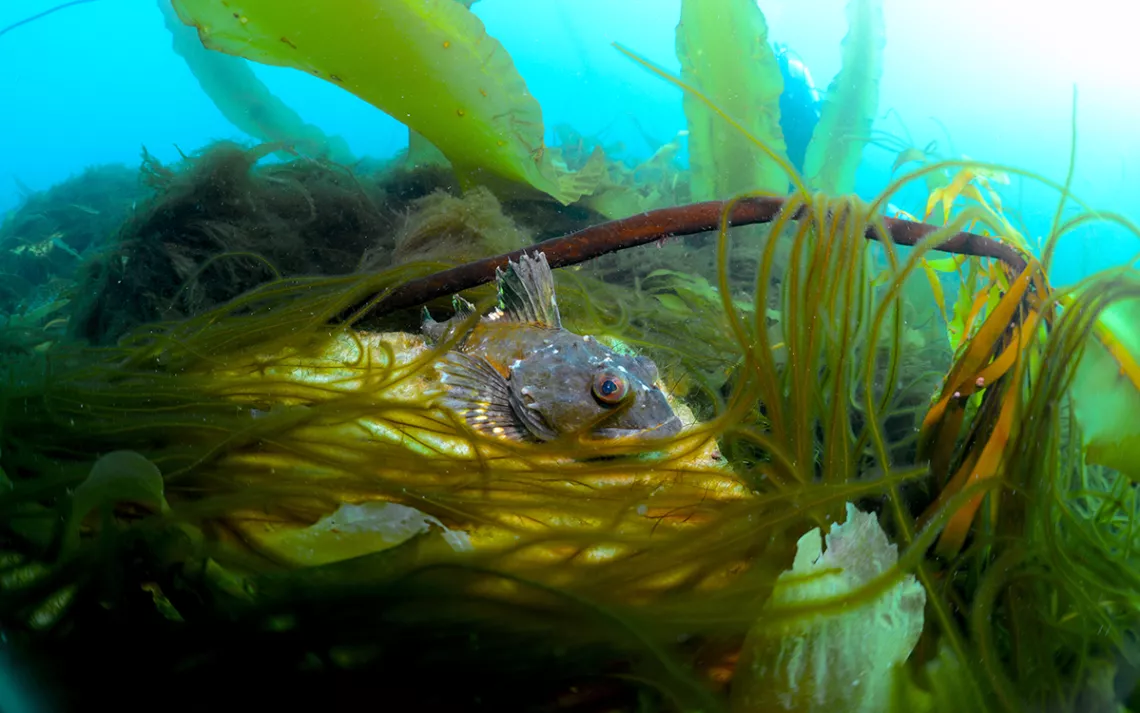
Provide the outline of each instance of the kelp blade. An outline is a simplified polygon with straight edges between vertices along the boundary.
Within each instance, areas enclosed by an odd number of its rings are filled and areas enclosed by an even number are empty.
[[[1071,389],[1075,413],[1082,430],[1088,462],[1113,468],[1127,475],[1135,481],[1140,481],[1140,362],[1140,297],[1131,296],[1109,305],[1101,312],[1085,345]],[[1134,295],[1140,294],[1140,275],[1133,271],[1125,279],[1125,289]],[[1077,302],[1070,307],[1080,309]]]
[[[472,173],[531,186],[566,202],[578,196],[566,197],[544,155],[541,107],[529,92],[506,50],[486,32],[481,20],[456,0],[332,0],[318,4],[297,0],[174,0],[173,5],[184,23],[196,26],[205,47],[266,64],[296,68],[335,84],[388,113],[430,141],[450,160],[460,178],[473,181]]]
[[[808,184],[814,189],[834,194],[854,192],[856,174],[878,106],[878,86],[882,71],[882,51],[885,41],[881,0],[849,0],[847,8],[849,31],[843,42],[842,69],[829,86],[820,119],[806,153],[804,171]]]
[[[779,97],[783,90],[783,82],[776,59],[767,41],[768,30],[765,18],[756,3],[749,0],[684,0],[681,5],[681,19],[676,32],[676,52],[681,65],[681,80],[698,90],[779,156],[784,157],[787,148],[779,124]],[[698,97],[687,91],[682,99],[688,125],[693,199],[698,200],[726,199],[746,191],[764,190],[783,195],[788,187],[788,177],[779,164],[754,145],[747,137],[723,120]]]
[[[355,159],[343,138],[328,136],[318,127],[304,122],[298,114],[272,93],[243,60],[204,49],[192,29],[181,23],[168,0],[158,0],[158,6],[164,17],[165,25],[172,35],[174,49],[185,61],[199,84],[225,118],[242,131],[264,142],[280,142],[299,152],[347,164],[355,163]]]

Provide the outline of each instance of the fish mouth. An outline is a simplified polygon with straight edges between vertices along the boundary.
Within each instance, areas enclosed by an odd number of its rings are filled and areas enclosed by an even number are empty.
[[[647,440],[662,439],[677,435],[682,429],[683,425],[680,419],[675,416],[660,425],[646,428],[604,428],[596,429],[592,435],[597,438],[606,439],[626,439]]]

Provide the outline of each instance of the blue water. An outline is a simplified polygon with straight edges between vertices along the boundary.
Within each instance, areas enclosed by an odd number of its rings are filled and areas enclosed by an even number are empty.
[[[1115,0],[1086,0],[1067,13],[1031,0],[884,0],[887,40],[879,106],[881,118],[890,110],[903,117],[918,147],[936,138],[945,150],[946,138],[933,116],[948,128],[956,150],[975,159],[1014,165],[1062,183],[1068,166],[1073,87],[1078,87],[1078,158],[1073,190],[1092,207],[1118,212],[1140,223],[1135,176],[1140,176],[1140,74],[1140,46],[1132,40],[1140,9]],[[155,0],[95,0],[46,17],[0,36],[0,212],[19,204],[18,181],[33,189],[44,189],[89,165],[108,162],[137,165],[142,145],[165,161],[217,139],[249,140],[229,124],[202,92],[181,58],[175,54]],[[675,72],[674,33],[680,0],[480,0],[472,8],[509,52],[543,109],[549,142],[555,125],[566,122],[585,135],[603,132],[606,143],[622,141],[629,156],[645,156],[685,128],[680,91],[645,72],[613,49],[615,40]],[[346,138],[355,154],[387,158],[406,141],[406,129],[386,115],[328,83],[292,70],[255,66],[258,75],[307,121]],[[806,62],[819,84],[826,87],[840,66],[840,43],[846,31],[845,0],[760,0],[774,40],[788,43]],[[1062,246],[1053,280],[1063,283],[1132,258],[1140,241],[1104,224],[1073,235]],[[1003,192],[1007,209],[1021,214],[1034,237],[1047,231],[1056,208],[1057,193],[1014,180]],[[858,190],[869,197],[885,187],[895,155],[872,147],[865,152]],[[0,27],[59,4],[53,0],[8,0],[0,5]],[[876,127],[901,134],[894,113]]]

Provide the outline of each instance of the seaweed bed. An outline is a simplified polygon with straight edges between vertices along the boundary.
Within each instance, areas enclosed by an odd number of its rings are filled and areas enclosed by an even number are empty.
[[[837,657],[802,684],[833,709],[843,699],[829,675],[896,681],[873,699],[901,710],[1020,709],[1110,710],[1134,689],[1134,589],[1120,570],[1135,495],[1113,472],[1081,463],[1069,409],[1053,410],[1090,310],[1066,310],[1043,342],[1045,370],[1010,372],[964,415],[973,431],[934,460],[971,458],[1024,382],[1023,419],[1007,441],[1009,490],[999,516],[973,533],[959,555],[925,555],[971,489],[945,500],[946,477],[927,465],[918,432],[932,397],[955,368],[944,321],[913,261],[887,272],[884,251],[867,243],[858,201],[828,203],[846,221],[785,220],[611,254],[555,276],[565,325],[649,354],[698,426],[654,457],[616,445],[565,444],[540,453],[468,439],[418,395],[431,361],[390,362],[420,320],[410,309],[333,327],[344,307],[415,276],[599,222],[597,214],[548,201],[499,199],[482,188],[460,194],[447,171],[390,165],[369,171],[304,158],[268,164],[261,149],[220,143],[169,168],[146,156],[136,182],[121,169],[99,168],[28,201],[4,224],[0,245],[29,286],[10,305],[0,461],[6,478],[0,617],[34,678],[65,683],[54,702],[73,709],[114,680],[120,706],[197,710],[219,705],[321,705],[416,700],[417,710],[768,710],[776,682],[736,678],[792,640],[814,642]],[[884,528],[866,544],[870,571],[818,605],[785,579],[814,528],[844,520],[870,511]],[[394,548],[322,540],[319,528],[345,503],[412,505],[435,525]],[[857,627],[878,606],[913,639],[910,659]],[[24,245],[59,231],[82,260],[31,262]],[[814,616],[851,607],[828,624],[798,623],[797,603]],[[80,197],[92,224],[60,223]],[[476,552],[455,554],[447,533],[470,535]],[[93,220],[116,207],[126,214],[114,230]],[[327,559],[305,563],[306,539]],[[475,288],[467,296],[486,305],[488,288]],[[52,298],[35,297],[43,284],[56,284]],[[827,551],[843,552],[835,527]]]

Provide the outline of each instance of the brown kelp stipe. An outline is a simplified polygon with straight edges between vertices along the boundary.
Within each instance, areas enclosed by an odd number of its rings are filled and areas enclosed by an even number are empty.
[[[483,259],[410,281],[384,294],[375,294],[342,312],[336,321],[361,317],[364,313],[389,312],[412,307],[492,281],[496,270],[525,253],[541,248],[552,268],[578,264],[605,254],[669,238],[715,231],[730,201],[709,201],[650,211],[626,218],[603,223],[562,237],[548,240],[526,248]],[[969,232],[959,232],[933,248],[944,252],[999,259],[1009,266],[1013,274],[1019,274],[1026,268],[1026,261],[1014,248],[991,238]],[[773,222],[784,208],[784,199],[773,197],[750,197],[735,201],[728,223],[732,227]],[[941,228],[930,224],[893,218],[882,218],[894,244],[912,246]],[[883,240],[874,223],[869,223],[864,237],[873,240]],[[796,210],[791,220],[802,219],[808,210],[806,205]]]

